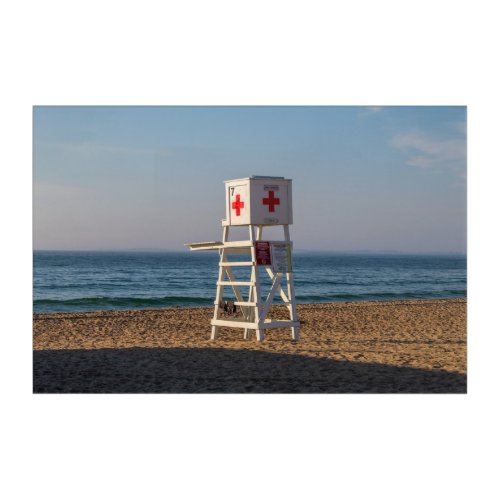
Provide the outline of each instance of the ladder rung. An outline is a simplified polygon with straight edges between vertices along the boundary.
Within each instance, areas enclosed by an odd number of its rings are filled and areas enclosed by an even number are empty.
[[[222,242],[222,245],[224,249],[233,248],[242,248],[240,247],[247,248],[251,248],[254,246],[254,242],[253,242],[249,240],[246,240],[242,241],[228,241]]]
[[[250,282],[236,281],[219,281],[218,280],[217,285],[230,286],[234,285],[237,286],[254,286],[255,284],[255,282],[249,281]]]
[[[219,265],[221,267],[240,266],[253,266],[254,264],[253,262],[249,261],[242,261],[238,262],[234,261],[235,262],[220,262]]]
[[[258,304],[255,302],[240,302],[236,301],[235,303],[234,301],[234,305],[241,306],[255,306]],[[214,300],[214,305],[218,305],[219,303],[215,301]]]

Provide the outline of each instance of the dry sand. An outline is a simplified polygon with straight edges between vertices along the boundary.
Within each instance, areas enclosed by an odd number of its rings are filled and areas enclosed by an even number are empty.
[[[239,393],[243,392],[268,393],[466,393],[466,299],[441,299],[379,302],[312,304],[298,305],[301,340],[293,342],[289,329],[268,330],[265,341],[243,340],[242,329],[221,329],[220,339],[209,341],[212,308],[172,308],[148,310],[34,314],[34,392],[85,393]],[[272,318],[287,317],[283,305],[272,308]]]

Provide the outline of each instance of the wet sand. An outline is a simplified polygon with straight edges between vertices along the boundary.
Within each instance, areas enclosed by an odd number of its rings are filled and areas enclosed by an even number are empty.
[[[243,330],[222,328],[218,340],[209,340],[213,308],[172,308],[145,310],[34,314],[34,393],[429,393],[466,393],[466,299],[439,299],[378,302],[307,304],[297,306],[301,325],[299,342],[292,341],[289,329],[268,330],[265,342],[243,339]],[[274,306],[271,313],[272,318],[286,318],[285,306]]]

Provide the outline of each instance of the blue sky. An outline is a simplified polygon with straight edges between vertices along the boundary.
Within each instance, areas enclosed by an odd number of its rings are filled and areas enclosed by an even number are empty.
[[[88,107],[34,107],[34,249],[159,249],[182,250],[184,242],[218,240],[221,234],[220,219],[225,216],[223,180],[250,176],[254,174],[283,176],[293,179],[294,221],[292,236],[296,249],[351,251],[460,252],[466,251],[466,108],[461,106],[445,107],[348,107]]]

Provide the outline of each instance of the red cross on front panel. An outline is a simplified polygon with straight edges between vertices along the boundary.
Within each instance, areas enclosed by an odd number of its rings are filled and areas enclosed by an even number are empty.
[[[241,208],[244,208],[244,202],[240,200],[240,194],[237,194],[235,200],[232,204],[232,208],[236,210],[236,216],[240,216],[241,214],[240,212]]]
[[[279,205],[280,203],[280,199],[274,197],[274,191],[269,191],[269,193],[268,198],[263,198],[263,204],[269,206],[269,212],[275,212],[275,205]]]

